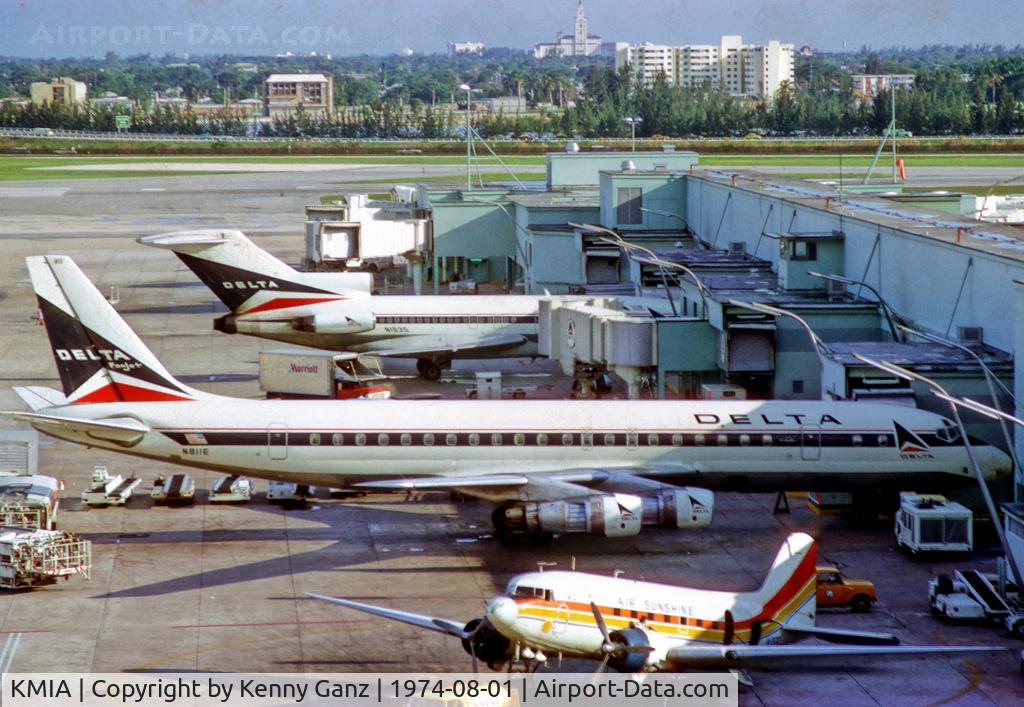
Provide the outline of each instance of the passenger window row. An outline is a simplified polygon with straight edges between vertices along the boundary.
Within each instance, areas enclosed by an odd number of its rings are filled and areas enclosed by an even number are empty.
[[[861,447],[865,446],[888,447],[892,442],[891,436],[886,434],[870,435],[828,435],[817,433],[803,434],[749,434],[745,433],[693,434],[642,434],[628,432],[624,433],[482,433],[377,433],[335,433],[330,436],[330,444],[334,446],[481,446],[546,446],[550,445],[591,447],[596,444],[607,447],[624,446],[629,448],[667,446],[679,447],[730,446],[844,446]],[[309,446],[319,446],[324,442],[321,433],[311,433],[308,437]],[[298,439],[298,435],[292,435],[293,445]]]

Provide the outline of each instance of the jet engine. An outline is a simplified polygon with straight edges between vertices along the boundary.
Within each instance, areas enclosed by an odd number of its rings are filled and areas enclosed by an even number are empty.
[[[372,330],[375,325],[375,315],[371,312],[359,312],[351,314],[333,313],[322,313],[295,319],[294,326],[297,330],[310,333],[325,334],[352,334]]]
[[[639,496],[625,494],[599,495],[562,501],[524,503],[504,509],[504,525],[509,530],[533,534],[542,533],[582,533],[607,537],[620,537],[636,535],[640,532],[643,501]]]
[[[643,510],[642,523],[644,527],[687,528],[707,527],[712,521],[714,501],[714,493],[706,489],[688,487],[684,488],[665,489],[652,496],[643,496]]]
[[[710,490],[695,488],[667,488],[647,497],[621,493],[547,502],[529,502],[505,507],[496,513],[495,526],[514,533],[540,534],[545,533],[563,534],[576,533],[608,537],[624,537],[638,534],[643,527],[694,528],[710,525],[713,516],[714,496]]]
[[[511,642],[482,617],[470,620],[463,629],[470,634],[467,638],[462,639],[462,646],[467,653],[491,667],[505,661],[511,654]]]

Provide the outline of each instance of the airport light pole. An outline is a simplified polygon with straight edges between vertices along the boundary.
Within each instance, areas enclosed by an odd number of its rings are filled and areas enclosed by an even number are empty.
[[[1001,546],[1010,566],[1018,587],[1024,587],[1024,583],[1007,542],[1003,528],[1000,524],[997,510],[978,463],[959,410],[960,406],[978,411],[980,404],[976,403],[966,404],[962,400],[952,397],[942,386],[932,379],[915,372],[885,361],[876,360],[854,352],[853,357],[864,363],[908,382],[916,381],[925,384],[935,396],[948,401],[956,425],[968,457],[969,462],[976,479],[988,512],[995,528]],[[1006,415],[1000,411],[990,409],[993,414]],[[1011,420],[1017,419],[1010,416]]]
[[[636,127],[643,122],[642,116],[628,116],[623,118],[623,122],[631,126],[631,134],[632,152],[636,152]]]
[[[731,305],[775,316],[781,316],[790,318],[794,320],[806,330],[813,344],[820,354],[830,355],[833,353],[831,349],[816,333],[807,321],[798,315],[790,311],[757,302],[748,302],[732,299],[728,301]]]
[[[671,212],[654,208],[640,207],[640,211],[643,212],[659,215],[670,218],[678,219],[683,225],[685,229],[687,225],[686,219],[681,215]],[[709,246],[697,236],[693,233],[693,237],[701,249],[709,249]]]
[[[639,250],[649,257],[645,260],[638,259],[629,254],[629,258],[641,264],[645,262],[659,267],[666,293],[674,314],[678,315],[675,305],[670,292],[664,268],[671,268],[681,271],[691,279],[697,287],[702,299],[702,314],[706,317],[708,312],[707,301],[707,290],[701,279],[689,268],[681,264],[661,259],[651,250],[643,246],[624,240],[621,235],[610,229],[600,226],[580,224],[571,222],[568,225],[581,230],[591,230],[608,234],[609,238],[603,239],[628,251],[633,250]]]
[[[976,361],[983,371],[993,405],[998,406],[997,392],[995,388],[996,383],[1006,394],[1016,410],[1016,401],[1013,394],[998,378],[990,368],[977,353],[968,347],[950,340],[900,324],[898,329],[936,344],[964,352]],[[999,422],[1005,442],[1017,470],[1022,468],[1006,421],[1012,422],[1018,419],[1010,415],[987,415]],[[983,406],[983,407],[1002,413],[998,408],[990,408]],[[1017,486],[1015,482],[1015,499],[1017,495]]]
[[[825,274],[812,271],[808,271],[808,275],[828,281],[837,282],[848,285],[858,285],[870,291],[876,298],[886,318],[890,332],[894,340],[899,342],[900,338],[894,321],[902,319],[884,299],[876,288],[863,281],[833,274]]]
[[[466,83],[461,83],[459,89],[466,92],[466,142],[467,146],[466,183],[466,192],[471,191],[472,187],[471,168],[472,142],[472,127],[471,100],[472,88]]]

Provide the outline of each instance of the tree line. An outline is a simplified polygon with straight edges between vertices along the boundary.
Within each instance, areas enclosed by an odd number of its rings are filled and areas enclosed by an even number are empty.
[[[627,67],[618,73],[600,60],[571,64],[564,60],[537,62],[507,51],[490,57],[390,57],[286,59],[259,65],[269,71],[326,71],[336,76],[335,112],[322,118],[300,110],[272,121],[256,120],[230,104],[200,115],[190,107],[152,102],[152,90],[178,90],[194,98],[225,90],[236,97],[256,91],[265,74],[241,71],[239,57],[208,58],[196,66],[169,66],[151,58],[90,60],[84,68],[74,62],[43,64],[19,60],[0,60],[0,93],[52,75],[70,75],[90,82],[92,96],[111,86],[120,95],[137,96],[130,106],[23,104],[0,102],[0,126],[113,130],[115,114],[130,114],[132,132],[281,137],[299,137],[459,139],[464,136],[464,93],[457,88],[463,80],[480,89],[480,96],[516,95],[533,104],[529,112],[474,112],[475,128],[485,137],[517,136],[528,133],[553,137],[625,137],[630,134],[624,116],[641,116],[638,137],[738,136],[748,134],[835,136],[880,134],[890,121],[890,95],[886,90],[874,97],[859,95],[852,89],[851,68],[915,74],[914,87],[894,91],[898,126],[917,135],[1013,134],[1024,132],[1024,54],[981,48],[951,60],[949,48],[927,48],[920,53],[863,53],[863,64],[848,66],[848,55],[819,55],[798,61],[795,83],[784,83],[771,102],[738,100],[707,85],[691,88],[672,87],[662,78],[644,87]]]

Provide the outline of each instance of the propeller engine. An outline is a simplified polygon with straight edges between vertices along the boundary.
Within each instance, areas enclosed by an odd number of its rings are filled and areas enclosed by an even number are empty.
[[[610,632],[596,604],[591,601],[591,609],[603,639],[601,650],[604,656],[596,672],[601,673],[609,666],[620,672],[639,672],[646,666],[650,654],[655,650],[651,646],[646,632],[638,628],[631,628]]]
[[[462,640],[462,645],[465,651],[473,658],[474,670],[478,659],[491,667],[505,660],[511,653],[511,641],[499,632],[483,617],[471,619],[464,627],[465,636]]]

